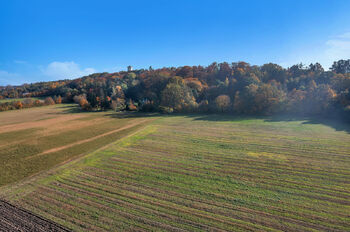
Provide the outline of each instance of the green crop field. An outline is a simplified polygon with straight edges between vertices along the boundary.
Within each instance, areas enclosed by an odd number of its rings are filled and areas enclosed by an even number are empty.
[[[90,130],[81,126],[78,131],[64,132],[44,135],[43,129],[26,129],[25,133],[3,135],[8,144],[14,137],[26,140],[31,133],[42,133],[43,137],[37,141],[36,150],[32,147],[25,147],[26,157],[36,157],[33,162],[46,163],[43,157],[53,157],[61,161],[82,152],[86,155],[23,180],[0,187],[0,197],[76,231],[112,231],[116,230],[163,231],[348,231],[350,227],[350,137],[349,130],[344,125],[330,126],[308,121],[289,121],[269,119],[238,118],[225,116],[168,116],[146,117],[136,114],[114,117],[105,113],[89,114],[73,120],[87,123],[95,119],[99,124],[89,124]],[[61,150],[40,156],[34,156],[39,152],[61,146],[71,140],[85,139],[110,130],[113,125],[116,129],[132,123],[130,121],[143,123],[101,138],[108,141],[101,142],[97,139],[68,148],[73,150]],[[2,153],[0,158],[14,166],[10,156]],[[21,153],[17,152],[13,156],[17,162],[24,162]],[[71,113],[65,115],[80,115]]]

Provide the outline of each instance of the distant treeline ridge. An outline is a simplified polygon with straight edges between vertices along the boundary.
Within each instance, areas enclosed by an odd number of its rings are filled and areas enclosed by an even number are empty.
[[[226,63],[213,63],[207,67],[199,66],[187,66],[156,69],[150,68],[125,72],[109,73],[97,73],[77,79],[35,83],[15,86],[0,87],[0,98],[47,97],[55,98],[53,102],[76,102],[85,110],[90,111],[112,109],[116,111],[130,110],[135,111],[158,111],[167,113],[178,112],[185,113],[206,112],[214,112],[250,115],[270,115],[284,113],[299,115],[315,115],[320,116],[339,115],[350,119],[350,60],[340,60],[333,63],[329,71],[325,71],[322,66],[318,63],[307,66],[300,64],[294,65],[287,69],[272,63],[265,64],[261,66],[251,65],[245,62]],[[0,103],[0,110],[7,110],[9,103]],[[16,108],[21,108],[18,104]]]

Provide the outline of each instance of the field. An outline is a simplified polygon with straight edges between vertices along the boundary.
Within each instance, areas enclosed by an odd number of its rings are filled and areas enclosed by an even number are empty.
[[[86,154],[114,141],[123,136],[136,130],[142,126],[143,121],[137,121],[131,118],[120,119],[115,117],[109,113],[103,112],[91,113],[73,112],[77,111],[76,106],[72,105],[61,105],[57,105],[26,109],[18,111],[0,112],[0,186],[14,182],[67,161],[77,156]]]
[[[264,118],[259,119],[239,118],[223,116],[167,116],[147,117],[136,114],[127,115],[107,113],[76,113],[72,110],[44,107],[48,111],[54,111],[53,117],[61,120],[59,128],[53,129],[43,124],[36,129],[26,126],[30,121],[21,123],[13,121],[0,125],[1,136],[3,129],[22,125],[20,130],[5,132],[16,134],[2,137],[1,142],[10,151],[10,143],[18,136],[29,145],[32,133],[42,136],[35,145],[40,150],[27,154],[28,148],[14,156],[17,162],[25,160],[25,167],[40,162],[43,171],[39,174],[0,188],[0,197],[75,231],[151,230],[168,231],[252,231],[349,231],[350,224],[350,134],[345,130],[307,121],[287,121]],[[6,179],[2,184],[12,182],[30,174],[26,172],[20,176]],[[43,118],[35,123],[51,120],[41,111],[34,111]],[[10,156],[5,160],[2,153],[0,157],[5,164],[15,165]],[[78,158],[57,167],[58,162],[70,160],[73,156]],[[26,157],[34,157],[35,162],[28,163]],[[67,143],[76,145],[65,147]]]
[[[70,230],[65,228],[58,224],[41,217],[34,215],[30,212],[19,208],[4,201],[0,200],[0,231],[40,231],[44,232],[51,231],[60,231],[65,232]]]

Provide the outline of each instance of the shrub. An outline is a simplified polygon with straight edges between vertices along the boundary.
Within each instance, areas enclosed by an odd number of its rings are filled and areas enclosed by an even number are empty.
[[[161,113],[170,114],[174,112],[174,109],[170,107],[168,107],[160,106],[159,109]]]
[[[49,97],[45,98],[45,99],[44,103],[45,101],[45,105],[54,105],[55,103],[55,101],[51,98],[53,97]]]

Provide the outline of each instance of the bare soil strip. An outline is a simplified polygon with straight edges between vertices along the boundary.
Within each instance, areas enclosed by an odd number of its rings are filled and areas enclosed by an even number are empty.
[[[34,214],[26,210],[22,209],[7,202],[0,199],[0,231],[71,231],[66,228],[56,223]]]
[[[60,151],[64,149],[68,148],[85,143],[90,142],[96,139],[112,134],[138,125],[143,123],[147,121],[149,121],[149,119],[142,119],[144,120],[139,120],[136,122],[132,122],[128,125],[102,134],[98,135],[94,137],[83,140],[78,141],[74,143],[68,144],[64,146],[58,147],[51,149],[45,151],[41,153],[33,155],[33,156],[26,157],[26,159],[30,159],[36,157],[48,154],[49,153]]]
[[[36,128],[40,127],[45,128],[52,125],[59,123],[62,123],[67,121],[76,119],[81,118],[84,116],[82,115],[60,115],[60,116],[40,121],[32,121],[28,122],[18,123],[14,125],[12,124],[1,126],[0,127],[0,131],[1,133],[14,131],[18,130],[22,130],[32,128]]]

